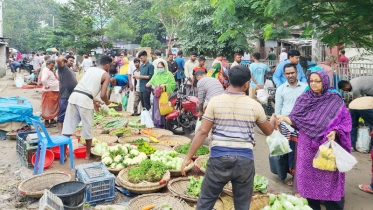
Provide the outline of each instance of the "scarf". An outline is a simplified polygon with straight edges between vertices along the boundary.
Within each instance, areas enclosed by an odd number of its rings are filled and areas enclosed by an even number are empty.
[[[156,86],[158,86],[162,84],[167,84],[166,92],[172,93],[175,88],[176,84],[173,74],[165,70],[166,71],[162,73],[156,72],[153,76],[150,81],[150,84],[155,87]]]
[[[344,101],[341,97],[334,89],[330,88],[330,84],[329,79],[327,74],[323,71],[317,70],[319,71],[314,71],[310,74],[318,74],[322,80],[322,93],[318,95],[308,88],[301,96],[297,99],[293,109],[289,116],[297,130],[302,132],[311,139],[315,140],[323,136],[324,131],[326,131],[328,126],[332,120],[336,118],[339,112],[344,105]],[[310,85],[309,77],[307,80],[309,85]]]

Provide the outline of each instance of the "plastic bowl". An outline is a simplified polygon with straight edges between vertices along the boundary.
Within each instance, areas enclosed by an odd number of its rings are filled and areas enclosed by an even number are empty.
[[[59,159],[60,157],[60,148],[61,147],[57,146],[55,147],[54,147],[51,149],[54,154],[55,159]],[[69,150],[68,146],[65,151],[66,154],[68,154]]]
[[[86,156],[86,147],[79,147],[81,148],[74,149],[74,154],[76,158],[85,158]]]
[[[54,158],[54,153],[50,150],[46,150],[46,155],[44,163],[44,169],[48,168],[53,162],[55,157]],[[35,165],[36,154],[35,153],[32,157],[31,161],[33,166],[34,165]]]

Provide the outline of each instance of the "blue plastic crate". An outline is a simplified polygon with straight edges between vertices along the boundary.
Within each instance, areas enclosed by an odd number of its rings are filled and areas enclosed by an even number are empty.
[[[93,163],[76,166],[76,170],[75,177],[77,181],[81,181],[87,185],[86,190],[86,202],[91,205],[95,205],[104,202],[113,201],[115,194],[115,176],[109,172],[106,168],[103,163],[99,162],[95,162]]]

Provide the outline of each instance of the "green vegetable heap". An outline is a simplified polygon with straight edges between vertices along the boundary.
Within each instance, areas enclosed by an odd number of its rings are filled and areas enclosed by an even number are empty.
[[[134,119],[129,121],[128,126],[129,127],[141,129],[139,128],[146,128],[146,127],[145,125],[141,125],[141,123],[139,123],[141,119],[141,117],[138,117]]]
[[[257,190],[264,194],[267,193],[267,188],[269,181],[267,178],[261,175],[255,175],[254,178],[254,190]]]
[[[207,166],[207,161],[205,161],[201,163],[201,166],[204,168],[208,167]]]
[[[186,144],[181,146],[177,149],[176,150],[178,153],[185,154],[185,156],[188,152],[191,145],[191,143]],[[209,149],[203,146],[201,146],[197,151],[195,154],[197,156],[209,154]]]
[[[152,161],[148,159],[142,161],[138,167],[133,168],[129,169],[128,174],[128,180],[132,183],[139,183],[143,181],[154,182],[160,182],[163,177],[163,176],[167,170],[167,166],[161,162],[159,161]]]
[[[177,153],[174,151],[170,151],[164,150],[166,151],[158,151],[160,150],[156,151],[150,157],[150,159],[153,161],[160,161],[167,166],[168,169],[173,170],[181,170],[182,162],[183,162],[183,158],[177,157]]]
[[[109,108],[106,106],[102,107],[99,110],[99,114],[103,116],[117,117],[122,116],[122,114],[117,112],[116,110],[112,108]]]
[[[100,114],[95,112],[94,115],[94,120],[93,125],[94,125],[104,122],[105,120],[104,116]]]
[[[104,127],[105,128],[119,128],[124,127],[127,123],[127,119],[123,118],[115,117],[117,118],[115,118],[107,123],[106,124]]]
[[[303,198],[298,198],[292,195],[288,195],[283,193],[282,194],[277,197],[277,196],[273,194],[269,194],[269,205],[263,208],[262,210],[312,210],[312,208],[308,206],[308,202],[307,199]]]
[[[124,127],[120,128],[116,130],[111,131],[110,133],[111,135],[115,135],[119,137],[123,136],[124,135],[128,135],[126,134],[132,135],[133,133],[129,128],[125,128]]]
[[[204,177],[202,176],[201,175],[198,179],[193,176],[190,176],[188,177],[190,181],[188,185],[187,184],[187,189],[186,193],[189,195],[193,196],[198,197],[201,191],[201,188]]]
[[[154,153],[157,149],[149,145],[149,143],[142,139],[139,139],[135,141],[137,144],[138,149],[140,152],[144,152],[145,154],[150,155]]]

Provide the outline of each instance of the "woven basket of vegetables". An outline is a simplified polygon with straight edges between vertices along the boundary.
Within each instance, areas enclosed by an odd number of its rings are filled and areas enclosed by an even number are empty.
[[[132,144],[130,143],[135,143],[136,140],[138,140],[142,139],[147,142],[150,142],[150,140],[149,136],[145,135],[134,135],[130,136],[120,137],[118,140],[119,143],[123,144],[127,143]]]
[[[95,136],[100,134],[105,130],[101,128],[94,127],[93,129],[92,127],[92,135]],[[74,134],[76,137],[80,138],[82,133],[82,130],[76,130]]]
[[[196,168],[200,170],[203,174],[204,173],[206,172],[206,168],[207,162],[209,158],[209,155],[201,155],[203,156],[199,156],[195,161],[195,164]]]
[[[183,136],[169,135],[165,136],[163,136],[158,139],[160,143],[172,146],[175,146],[187,144],[191,142],[191,139],[187,137]]]
[[[179,210],[186,210],[190,209],[189,205],[184,201],[176,197],[169,194],[159,193],[151,193],[153,194],[142,195],[135,198],[131,199],[128,205],[128,209],[135,210],[143,210],[141,209],[148,210],[162,210],[166,209]]]
[[[167,185],[167,183],[170,179],[170,173],[165,165],[159,161],[152,161],[148,159],[141,162],[139,166],[135,167],[127,168],[119,172],[118,176],[119,184],[126,189],[132,192],[139,194],[146,194],[156,192],[162,188]]]
[[[197,202],[199,193],[200,193],[203,177],[199,178],[195,178],[194,176],[189,176],[191,177],[181,177],[170,181],[167,186],[170,192],[174,195],[181,198],[186,201],[195,203]]]
[[[40,198],[43,196],[45,188],[46,189],[50,190],[49,189],[56,185],[61,183],[70,181],[71,177],[71,175],[66,173],[60,172],[54,172],[50,173],[46,173],[39,175],[33,176],[30,178],[21,182],[18,187],[18,190],[23,194],[30,197],[35,198]]]
[[[254,179],[253,190],[253,194],[255,195],[262,194],[266,194],[269,181],[266,177],[261,175],[255,174]],[[224,186],[223,191],[226,194],[233,197],[232,185],[231,182],[228,182],[228,184]]]
[[[112,135],[116,135],[117,137],[130,136],[134,135],[139,133],[139,130],[134,128],[132,128],[126,127],[128,128],[122,127],[124,128],[115,129],[111,130],[110,133]]]
[[[147,129],[143,129],[140,131],[141,133],[142,134],[154,137],[159,138],[163,136],[169,136],[173,135],[172,131],[166,130],[167,129],[153,128],[145,128]]]
[[[157,149],[155,150],[162,151],[166,150],[168,151],[172,151],[173,149],[168,145],[161,144],[157,143],[150,143],[149,145],[155,148]]]
[[[100,142],[94,137],[92,139],[92,145],[91,146],[93,147],[98,143]],[[80,137],[80,142],[78,143],[82,143],[80,144],[86,145],[86,140],[82,137]],[[102,134],[97,134],[100,135]]]
[[[174,147],[174,150],[179,153],[182,154],[186,155],[188,152],[191,145],[191,143],[187,143],[189,144],[179,145]],[[210,153],[208,146],[202,145],[197,151],[193,157],[193,159],[197,159],[198,157],[202,155],[206,155]]]
[[[98,139],[96,140],[100,142],[104,142],[107,143],[110,147],[113,143],[117,142],[118,138],[117,136],[108,134],[98,134],[100,135],[96,135],[95,138]]]
[[[170,172],[173,177],[181,176],[181,169],[182,163],[185,157],[185,155],[179,154],[176,152],[172,150],[166,151],[168,150],[158,150],[153,153],[155,154],[150,155],[150,160],[155,161],[160,161],[167,166],[167,168]],[[193,168],[194,164],[195,163],[190,163],[187,167],[186,165],[185,171],[187,172]]]

